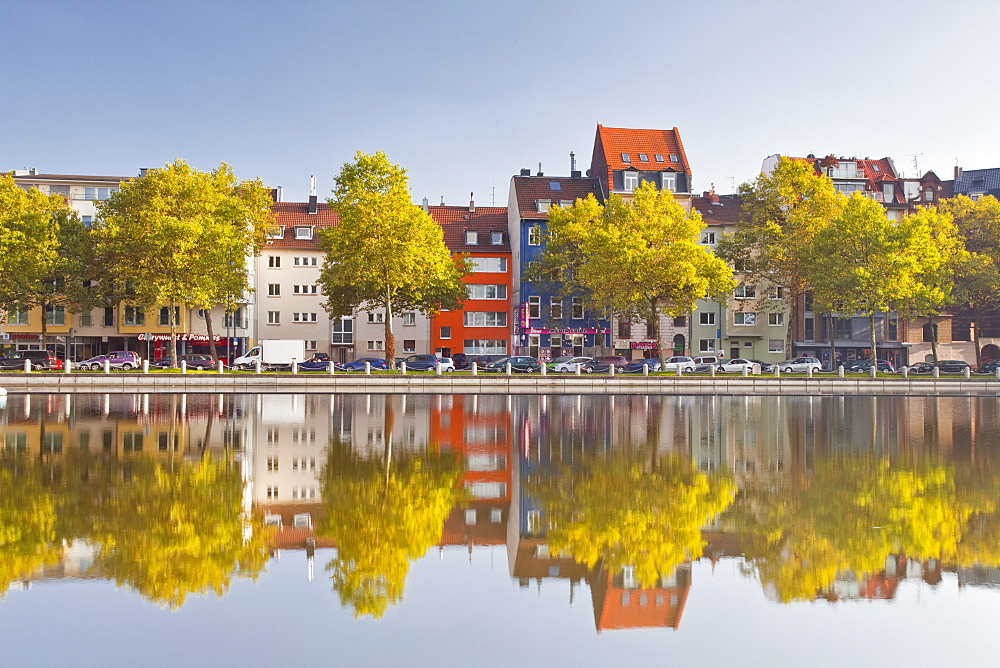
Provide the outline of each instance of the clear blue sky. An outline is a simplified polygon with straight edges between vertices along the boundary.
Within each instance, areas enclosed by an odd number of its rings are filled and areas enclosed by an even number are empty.
[[[414,199],[466,203],[471,190],[480,206],[506,203],[509,178],[523,166],[566,175],[572,150],[583,169],[588,168],[596,125],[680,129],[694,173],[694,189],[727,192],[754,176],[769,153],[894,157],[897,167],[912,177],[914,153],[920,169],[949,179],[956,163],[967,169],[1000,166],[997,129],[1000,3],[992,1],[730,2],[719,0],[605,2],[548,0],[521,1],[361,0],[354,2],[94,1],[0,0],[0,171],[36,166],[41,172],[128,175],[181,157],[203,170],[228,161],[241,178],[261,177],[268,186],[282,185],[288,201],[306,198],[311,174],[316,174],[321,198],[328,195],[336,171],[358,151],[383,150],[409,170]]]

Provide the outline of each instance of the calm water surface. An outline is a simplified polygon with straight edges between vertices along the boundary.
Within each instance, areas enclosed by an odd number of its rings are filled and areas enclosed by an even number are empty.
[[[336,395],[92,395],[10,395],[0,413],[0,624],[6,665],[317,665],[597,665],[628,662],[720,665],[998,665],[1000,653],[1000,415],[997,399],[941,397],[680,397]]]

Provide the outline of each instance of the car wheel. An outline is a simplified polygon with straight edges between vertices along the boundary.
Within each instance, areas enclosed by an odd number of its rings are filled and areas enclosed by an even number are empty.
[[[198,371],[201,371],[206,370],[204,369],[207,368],[202,365],[197,365],[193,368]]]
[[[121,369],[127,371],[131,370],[134,366],[130,363],[127,362],[122,364]]]
[[[568,374],[571,373],[570,369],[566,367],[564,367],[559,371],[562,373]]]
[[[821,368],[819,367],[813,367],[813,373],[817,373],[821,372]]]
[[[787,373],[792,373],[794,372],[792,367],[786,367],[783,371]]]
[[[685,372],[689,373],[694,372],[694,368],[695,367],[689,366],[685,368]]]

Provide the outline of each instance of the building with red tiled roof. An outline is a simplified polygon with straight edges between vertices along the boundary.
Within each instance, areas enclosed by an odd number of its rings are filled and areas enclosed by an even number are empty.
[[[474,264],[473,272],[462,280],[469,286],[469,299],[465,302],[462,310],[441,312],[432,318],[430,324],[430,350],[444,356],[490,354],[509,354],[511,325],[511,254],[506,207],[477,207],[471,199],[469,206],[427,206],[426,210],[442,228],[446,245],[453,254],[467,254]]]
[[[596,571],[591,579],[591,590],[593,601],[596,630],[600,631],[634,628],[678,628],[691,585],[690,564],[682,564],[671,577],[664,578],[658,587],[640,588],[634,583],[630,582],[629,569],[618,573],[607,572],[603,569]]]
[[[652,182],[660,189],[669,190],[677,194],[677,199],[686,209],[690,209],[691,170],[678,129],[640,129],[607,127],[598,124],[589,175],[600,183],[601,197],[605,199],[613,193],[627,196],[643,182]]]

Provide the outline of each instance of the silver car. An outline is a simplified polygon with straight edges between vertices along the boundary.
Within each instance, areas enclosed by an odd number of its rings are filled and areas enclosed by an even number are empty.
[[[748,359],[740,358],[732,358],[734,359],[720,360],[716,368],[718,372],[727,373],[742,373],[743,368],[753,369],[752,368],[755,363]]]
[[[661,371],[672,371],[676,372],[679,369],[685,372],[693,372],[696,367],[696,363],[691,357],[683,356],[674,356],[665,360]]]
[[[820,361],[814,357],[798,357],[796,358],[780,362],[777,366],[781,371],[787,373],[800,372],[804,372],[811,368],[815,372],[821,371],[822,365]]]
[[[574,373],[576,369],[577,364],[581,365],[592,360],[592,357],[571,357],[561,360],[554,364],[552,370],[556,372],[567,373]]]

